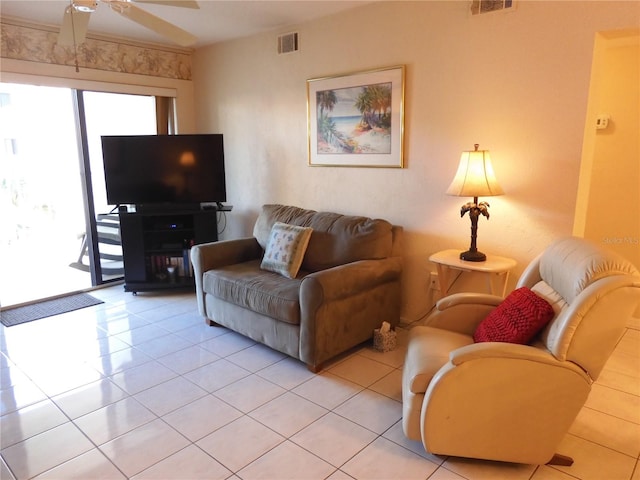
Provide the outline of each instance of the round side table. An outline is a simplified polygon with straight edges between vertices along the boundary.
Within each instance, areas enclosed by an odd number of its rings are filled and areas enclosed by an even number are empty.
[[[460,250],[452,249],[448,249],[432,254],[429,258],[430,261],[436,264],[441,295],[446,296],[453,283],[451,278],[454,271],[465,272],[480,272],[486,276],[488,286],[492,294],[504,297],[506,292],[508,278],[510,271],[518,264],[515,260],[510,258],[494,255],[487,255],[487,260],[480,262],[472,262],[459,259]]]

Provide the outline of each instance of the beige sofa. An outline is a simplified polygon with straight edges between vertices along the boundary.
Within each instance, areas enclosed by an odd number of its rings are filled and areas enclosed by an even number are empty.
[[[401,243],[402,229],[384,220],[322,212],[281,205],[264,205],[260,213],[251,237],[198,245],[191,249],[199,311],[210,325],[219,324],[304,362],[311,371],[318,372],[327,360],[371,338],[374,331],[384,320],[396,327],[400,315]],[[261,262],[272,227],[276,222],[313,228],[299,274],[293,279],[261,269]]]

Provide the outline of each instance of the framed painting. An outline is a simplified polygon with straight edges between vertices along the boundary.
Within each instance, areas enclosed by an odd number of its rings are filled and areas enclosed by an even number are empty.
[[[307,80],[308,122],[308,159],[310,166],[373,167],[403,167],[404,104],[404,65],[348,74]]]

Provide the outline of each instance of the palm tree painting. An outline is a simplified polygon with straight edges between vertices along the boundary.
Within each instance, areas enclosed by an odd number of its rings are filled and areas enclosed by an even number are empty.
[[[381,83],[318,91],[316,93],[317,139],[317,154],[391,154],[391,146],[392,82]]]
[[[372,167],[403,167],[404,97],[404,79],[405,67],[401,65],[340,75],[315,78],[307,80],[308,146],[309,166]]]

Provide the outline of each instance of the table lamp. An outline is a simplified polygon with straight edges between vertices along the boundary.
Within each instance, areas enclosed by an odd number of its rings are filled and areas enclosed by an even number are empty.
[[[478,217],[482,214],[489,219],[488,202],[478,202],[478,197],[502,195],[503,191],[495,177],[488,150],[478,150],[479,145],[475,143],[473,151],[466,151],[462,153],[457,172],[451,184],[445,192],[450,195],[472,197],[474,202],[469,202],[461,207],[461,217],[468,212],[471,220],[471,242],[469,250],[461,253],[460,258],[467,261],[480,262],[486,260],[486,255],[478,251],[476,246]]]

